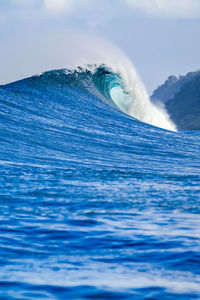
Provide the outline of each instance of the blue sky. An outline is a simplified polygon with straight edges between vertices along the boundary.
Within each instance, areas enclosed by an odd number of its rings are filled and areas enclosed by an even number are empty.
[[[112,57],[112,47],[106,47],[110,42],[122,50],[132,61],[149,92],[149,93],[167,78],[171,74],[177,75],[199,69],[200,65],[200,42],[199,38],[200,26],[200,0],[194,0],[66,0],[0,0],[0,39],[1,43],[0,70],[0,83],[8,82],[50,69],[64,67],[72,62],[76,64],[79,58],[92,57],[94,61],[96,52],[105,54],[109,50]]]

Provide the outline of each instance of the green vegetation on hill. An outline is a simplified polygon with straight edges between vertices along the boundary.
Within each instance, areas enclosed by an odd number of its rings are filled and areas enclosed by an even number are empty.
[[[166,108],[172,120],[176,124],[178,129],[183,130],[200,130],[200,75],[198,75],[190,81],[183,86],[179,92],[175,94],[174,98],[170,100],[166,103]]]
[[[170,76],[163,85],[159,86],[154,92],[151,98],[153,102],[157,102],[165,103],[166,110],[167,110],[172,120],[176,125],[179,130],[200,130],[200,71],[195,72],[190,72],[185,76],[181,76],[178,78],[174,76]]]
[[[185,75],[186,76],[181,76],[177,77],[173,75],[169,76],[167,80],[154,91],[151,97],[151,99],[155,102],[160,102],[164,103],[173,98],[177,92],[179,92],[183,86],[184,85],[188,82],[194,79],[195,77],[200,75],[200,71],[195,71],[197,72],[190,72]]]

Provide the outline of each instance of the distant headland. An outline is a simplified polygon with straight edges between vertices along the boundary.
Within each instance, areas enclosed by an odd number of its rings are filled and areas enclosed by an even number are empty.
[[[167,111],[171,119],[176,125],[179,130],[200,130],[200,70],[198,71],[188,73],[184,76],[177,77],[173,75],[168,77],[168,79],[154,91],[151,97],[153,102],[159,102],[164,104]]]

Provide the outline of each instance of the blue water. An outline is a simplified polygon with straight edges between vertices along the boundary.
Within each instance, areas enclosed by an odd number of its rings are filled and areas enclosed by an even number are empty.
[[[47,73],[0,87],[0,289],[0,299],[171,299],[200,299],[200,131],[180,132],[172,132],[143,123],[121,112],[109,99],[108,90],[114,75],[106,73],[97,78],[88,71],[70,72],[60,70]]]

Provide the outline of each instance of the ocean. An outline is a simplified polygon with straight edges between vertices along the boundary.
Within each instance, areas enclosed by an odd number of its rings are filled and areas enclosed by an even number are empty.
[[[16,82],[0,86],[0,290],[0,299],[163,299],[200,299],[200,131],[177,131],[162,109],[154,106],[150,101],[140,81],[134,73],[131,87],[123,74],[102,65],[72,70],[56,70],[47,72]]]

